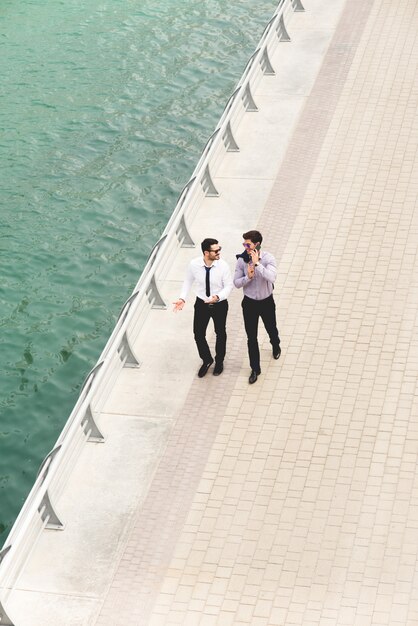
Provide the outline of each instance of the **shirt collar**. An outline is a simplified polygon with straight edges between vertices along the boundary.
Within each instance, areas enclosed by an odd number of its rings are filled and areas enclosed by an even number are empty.
[[[207,266],[204,261],[203,256],[201,262],[202,267],[212,267],[217,265],[219,261],[219,259],[214,260],[211,266]]]

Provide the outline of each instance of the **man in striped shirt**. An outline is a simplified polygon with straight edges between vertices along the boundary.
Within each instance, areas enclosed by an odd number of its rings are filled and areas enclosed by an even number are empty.
[[[237,256],[237,261],[234,278],[234,285],[238,288],[243,288],[244,297],[242,303],[243,315],[248,344],[248,349],[251,372],[249,379],[250,384],[255,383],[261,371],[260,364],[260,354],[258,342],[258,323],[260,316],[270,339],[273,358],[278,359],[281,353],[279,332],[277,328],[274,298],[272,294],[276,277],[276,261],[273,255],[267,252],[261,251],[261,245],[263,238],[260,232],[256,230],[252,230],[243,234],[243,245],[245,249],[244,253]]]

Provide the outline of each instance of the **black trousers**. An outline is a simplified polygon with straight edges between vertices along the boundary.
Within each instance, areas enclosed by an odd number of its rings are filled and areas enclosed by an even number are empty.
[[[212,361],[212,355],[206,339],[206,331],[210,319],[213,319],[216,336],[215,355],[215,360],[217,364],[222,364],[225,356],[227,335],[226,332],[226,320],[228,309],[228,303],[226,299],[212,305],[205,304],[202,299],[196,298],[194,309],[194,314],[193,331],[199,355],[204,363],[208,363]]]
[[[259,318],[261,317],[269,337],[273,350],[276,350],[280,345],[280,340],[276,320],[276,308],[273,296],[272,295],[263,300],[255,300],[244,296],[242,303],[244,322],[248,343],[248,349],[250,365],[251,369],[260,374],[260,354],[258,342],[258,326]]]

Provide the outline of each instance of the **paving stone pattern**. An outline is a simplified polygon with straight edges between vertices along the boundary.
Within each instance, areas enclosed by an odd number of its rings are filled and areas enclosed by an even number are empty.
[[[139,513],[96,625],[307,626],[416,626],[418,622],[418,392],[417,254],[418,140],[418,7],[415,0],[349,1],[345,9],[258,225],[279,262],[276,296],[283,348],[281,360],[272,360],[267,337],[263,333],[262,374],[254,386],[247,385],[248,369],[239,306],[231,307],[228,364],[222,376],[196,379],[170,437],[147,498]]]

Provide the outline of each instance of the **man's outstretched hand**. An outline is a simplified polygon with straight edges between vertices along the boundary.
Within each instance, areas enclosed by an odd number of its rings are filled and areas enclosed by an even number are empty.
[[[173,302],[174,308],[173,306],[173,311],[176,312],[181,311],[183,308],[185,304],[185,301],[181,299],[176,300],[178,301]]]

